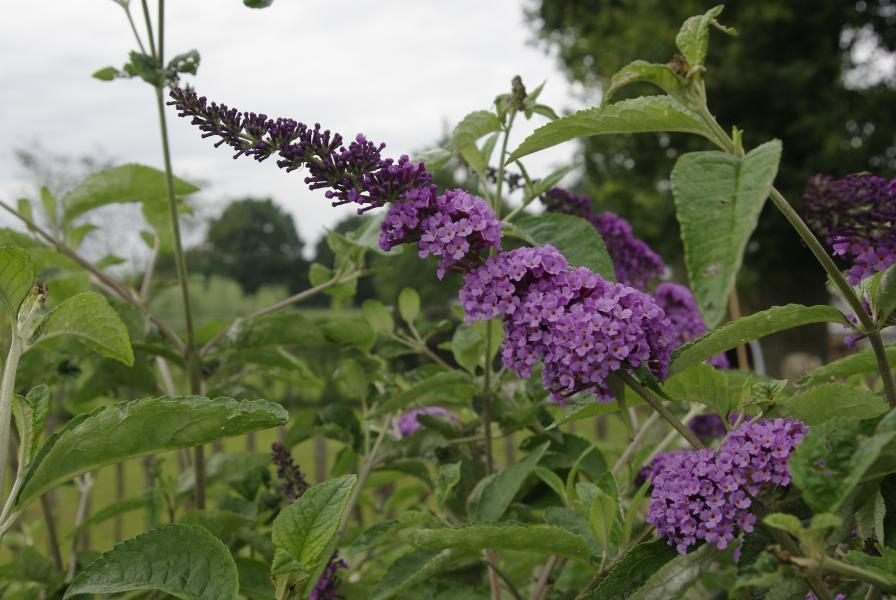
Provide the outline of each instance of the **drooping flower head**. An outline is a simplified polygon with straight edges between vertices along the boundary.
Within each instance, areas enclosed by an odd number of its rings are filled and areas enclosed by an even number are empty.
[[[890,180],[868,174],[853,175],[837,180],[829,176],[817,175],[811,178],[804,193],[806,215],[809,225],[831,245],[835,254],[851,261],[853,265],[845,272],[851,285],[858,285],[861,280],[885,269],[896,262],[896,179]]]
[[[665,376],[671,352],[667,336],[669,324],[662,311],[649,295],[621,284],[611,283],[586,268],[571,269],[563,256],[550,245],[533,248],[522,248],[490,257],[485,264],[469,272],[465,277],[460,296],[469,321],[489,319],[504,315],[504,340],[501,351],[504,364],[520,377],[530,377],[538,360],[543,363],[542,375],[545,386],[554,399],[561,402],[577,392],[592,392],[600,402],[613,399],[605,379],[613,372],[634,369],[644,363],[659,377]]]
[[[484,200],[459,189],[447,190],[443,195],[436,195],[436,186],[430,185],[406,193],[402,201],[392,204],[383,222],[379,245],[387,251],[399,244],[416,242],[420,257],[425,258],[430,255],[439,257],[438,277],[442,278],[447,270],[453,267],[462,267],[479,260],[482,252],[490,248],[500,248],[501,226],[494,213]]]
[[[697,338],[706,333],[707,329],[694,297],[690,290],[685,286],[669,282],[665,282],[658,285],[654,293],[657,303],[661,307],[672,324],[671,341],[673,348],[678,348],[687,342]],[[720,368],[729,368],[729,363],[725,353],[720,353],[707,361],[710,365]]]
[[[723,549],[735,538],[737,530],[751,532],[757,519],[749,510],[758,495],[772,486],[789,486],[791,478],[787,463],[792,452],[809,430],[801,421],[783,418],[743,424],[728,434],[717,451],[704,449],[677,454],[658,472],[654,474],[652,498],[647,518],[678,552],[683,553],[701,540]]]
[[[456,416],[445,408],[438,406],[425,407],[412,409],[406,412],[400,417],[397,426],[400,437],[407,437],[420,430],[423,426],[418,420],[419,415],[433,415],[450,419],[455,420]]]
[[[658,254],[650,248],[646,242],[635,237],[631,226],[626,220],[611,212],[595,212],[590,198],[572,194],[561,188],[553,188],[540,198],[549,212],[558,212],[578,216],[587,220],[595,227],[603,239],[614,266],[616,278],[620,283],[643,290],[653,280],[661,276],[666,267]]]

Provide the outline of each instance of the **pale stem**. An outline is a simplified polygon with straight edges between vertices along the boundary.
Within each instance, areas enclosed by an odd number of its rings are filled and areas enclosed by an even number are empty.
[[[0,498],[5,487],[6,470],[11,442],[12,398],[14,391],[15,381],[18,365],[23,353],[23,343],[17,331],[13,330],[9,349],[3,371],[2,380],[0,380]]]

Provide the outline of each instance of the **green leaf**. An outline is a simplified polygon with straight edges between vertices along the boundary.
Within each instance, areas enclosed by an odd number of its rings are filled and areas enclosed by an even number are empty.
[[[185,600],[218,600],[222,598],[236,598],[239,590],[237,567],[227,547],[219,540],[203,528],[180,524],[163,526],[117,545],[84,568],[67,588],[64,599],[80,594],[108,594],[142,590],[157,590]]]
[[[654,84],[671,96],[675,96],[684,86],[686,82],[667,65],[650,63],[642,60],[636,60],[621,69],[613,75],[601,99],[602,104],[606,105],[621,88],[637,82],[644,82]]]
[[[789,465],[794,483],[802,492],[803,499],[815,513],[834,512],[851,493],[880,454],[882,450],[896,435],[896,431],[890,431],[867,436],[864,424],[859,421],[837,418],[813,427],[808,435],[804,437],[790,458]]]
[[[163,248],[168,248],[171,243],[171,230],[172,226],[168,204],[165,172],[151,167],[137,164],[126,164],[118,166],[105,168],[88,176],[61,198],[63,209],[63,221],[67,224],[82,214],[108,204],[119,203],[141,203],[144,217],[155,230],[163,243]],[[174,193],[178,199],[199,190],[196,186],[181,179],[174,177]]]
[[[568,498],[566,492],[565,485],[560,477],[553,470],[541,466],[537,466],[534,471],[536,476],[537,476],[556,493],[563,503],[564,505],[568,504]]]
[[[776,306],[725,324],[698,339],[686,344],[674,353],[669,372],[673,375],[702,362],[719,353],[758,338],[802,325],[831,322],[849,325],[839,310],[827,305],[806,306],[797,304],[789,304],[782,306]]]
[[[798,419],[811,426],[817,425],[831,419],[840,418],[855,420],[867,419],[881,415],[888,411],[888,404],[882,396],[863,387],[841,383],[822,384],[805,392],[785,399],[779,405],[782,415]]]
[[[20,306],[31,290],[34,283],[34,268],[32,260],[25,251],[20,248],[12,246],[2,246],[0,250],[0,300],[5,306],[11,321],[15,321]]]
[[[492,328],[491,360],[495,357],[501,346],[503,331],[500,324],[496,319],[488,321],[478,321],[470,325],[462,323],[456,328],[451,341],[451,348],[454,359],[462,367],[471,374],[475,374],[477,369],[483,365],[483,360],[488,346],[487,341],[488,328]]]
[[[441,572],[462,561],[475,558],[475,554],[458,550],[449,549],[441,551],[433,550],[419,550],[406,554],[390,564],[384,575],[380,579],[369,600],[389,600],[397,597],[419,583],[426,581]]]
[[[433,172],[443,168],[451,159],[454,155],[453,152],[444,148],[436,147],[412,155],[415,162],[423,162],[429,172]]]
[[[102,68],[96,71],[91,76],[102,81],[111,81],[118,77],[120,73],[119,69],[111,66],[107,66],[109,67]]]
[[[530,238],[534,245],[551,244],[562,253],[573,267],[586,267],[609,281],[615,282],[615,274],[612,261],[607,251],[603,240],[591,223],[579,217],[557,213],[545,213],[541,215],[525,217],[517,222],[516,226]]]
[[[741,159],[722,152],[695,152],[682,155],[677,161],[671,176],[677,216],[680,226],[690,284],[708,327],[715,327],[724,316],[731,290],[742,263],[743,254],[750,236],[754,230],[777,171],[781,153],[781,141],[773,140],[756,148]]]
[[[274,0],[243,0],[244,5],[250,8],[257,9],[261,9],[266,8],[271,6]]]
[[[835,378],[846,378],[854,375],[874,372],[878,370],[875,354],[870,347],[812,370],[797,382],[800,387],[829,381]],[[896,363],[896,345],[890,345],[885,347],[886,354],[891,365]]]
[[[457,124],[452,134],[452,142],[454,147],[459,149],[475,143],[478,139],[489,133],[495,132],[501,130],[501,124],[497,117],[491,112],[482,110],[473,112],[464,117],[461,122]]]
[[[709,570],[718,552],[712,544],[705,544],[698,549],[687,554],[676,556],[650,575],[649,579],[630,596],[629,600],[666,600],[672,598],[681,598],[686,590],[698,580],[700,576]]]
[[[46,186],[40,188],[40,199],[45,213],[51,225],[55,228],[57,225],[57,202],[55,197]]]
[[[470,397],[479,390],[471,376],[459,370],[439,372],[414,385],[409,389],[389,397],[371,413],[371,417],[381,416],[405,408],[413,403],[418,402],[430,397],[443,397],[447,395],[463,397]]]
[[[892,265],[883,272],[877,292],[877,310],[879,314],[879,321],[886,322],[896,309],[896,265]]]
[[[850,564],[874,573],[879,576],[887,580],[892,586],[896,586],[896,549],[886,547],[881,545],[879,548],[881,556],[874,556],[855,550],[850,550],[844,557],[844,561]]]
[[[708,49],[709,28],[713,25],[732,35],[734,30],[720,26],[715,20],[722,11],[725,6],[719,5],[708,10],[705,14],[692,17],[686,20],[676,37],[676,44],[690,66],[700,66],[704,64]]]
[[[764,522],[772,527],[783,530],[798,537],[803,534],[803,527],[800,519],[793,515],[784,513],[774,513],[764,517]]]
[[[421,301],[418,292],[412,288],[407,287],[401,290],[398,300],[399,312],[402,318],[407,324],[412,325],[419,315]]]
[[[713,134],[699,116],[672,98],[665,96],[646,96],[587,109],[549,123],[535,130],[513,152],[506,162],[510,163],[522,157],[578,137],[597,135],[660,132],[676,132],[691,133],[713,139]]]
[[[496,521],[502,516],[525,481],[533,472],[550,444],[544,443],[536,448],[523,459],[495,475],[484,487],[475,511],[475,521]]]
[[[347,318],[332,318],[323,323],[320,327],[326,338],[338,345],[355,347],[363,352],[369,352],[376,340],[376,335],[372,328],[362,320]]]
[[[612,534],[618,508],[616,499],[605,493],[599,493],[592,502],[588,512],[589,522],[592,531],[597,542],[600,546],[605,557],[608,553],[611,542]]]
[[[19,469],[24,470],[30,465],[38,449],[45,426],[49,411],[49,391],[46,385],[41,384],[31,389],[25,397],[14,395],[12,408],[19,439],[19,452],[18,459],[20,464]]]
[[[720,415],[726,415],[737,407],[738,398],[732,398],[729,392],[729,384],[728,379],[724,373],[704,363],[699,363],[669,378],[663,385],[663,389],[670,397],[680,401],[696,402],[707,406]]]
[[[219,482],[230,483],[237,483],[254,471],[270,466],[271,456],[269,452],[222,452],[214,454],[206,459],[205,470],[206,485],[211,485]],[[186,469],[178,476],[174,491],[176,495],[182,496],[193,493],[195,485],[195,469]]]
[[[376,333],[385,334],[389,334],[394,330],[395,324],[391,313],[380,300],[368,299],[363,302],[362,307],[362,312],[367,322]]]
[[[447,548],[470,551],[476,551],[485,549],[510,550],[543,554],[552,554],[580,560],[588,561],[590,553],[586,541],[582,537],[562,528],[548,525],[535,525],[516,523],[502,523],[482,525],[468,525],[456,528],[428,529],[421,529],[411,533],[410,540],[414,546],[426,549],[443,549]]]
[[[235,559],[239,577],[239,586],[241,595],[254,600],[275,600],[275,591],[271,583],[269,576],[269,566],[261,561],[237,556]]]
[[[39,451],[27,473],[16,501],[16,509],[21,509],[48,489],[77,475],[104,465],[160,451],[194,446],[252,431],[274,427],[286,423],[288,414],[280,405],[264,401],[235,400],[230,398],[181,397],[177,398],[161,397],[113,404],[73,418],[51,436]]]
[[[597,403],[592,395],[586,394],[572,404],[571,410],[549,425],[545,430],[550,430],[555,429],[567,423],[611,413],[618,411],[620,408],[618,402],[606,403]],[[626,406],[634,406],[644,403],[644,400],[638,396],[627,392],[625,399]]]
[[[102,355],[119,361],[129,366],[134,365],[134,357],[127,328],[117,313],[103,296],[95,292],[83,292],[67,299],[50,311],[40,325],[34,339],[30,341],[31,345],[62,335],[71,335],[76,337],[92,350]]]
[[[444,504],[452,490],[459,482],[461,478],[461,469],[462,461],[453,463],[443,464],[439,466],[435,487],[435,496],[437,504],[440,508]]]
[[[61,584],[62,574],[58,573],[52,560],[43,555],[30,545],[24,545],[17,552],[18,556],[11,562],[0,566],[0,581],[5,583],[11,581],[36,582],[45,585],[53,585],[57,579]],[[31,598],[31,596],[20,596],[24,598]],[[36,594],[33,598],[40,598]]]
[[[658,539],[653,541],[637,545],[630,551],[611,569],[594,590],[583,596],[583,600],[626,600],[648,581],[653,574],[679,555],[667,543],[666,539]]]
[[[280,513],[273,522],[272,531],[272,539],[275,547],[285,550],[297,563],[301,569],[311,574],[329,560],[342,516],[357,480],[356,475],[347,475],[342,477],[326,481],[310,488],[299,498]]]

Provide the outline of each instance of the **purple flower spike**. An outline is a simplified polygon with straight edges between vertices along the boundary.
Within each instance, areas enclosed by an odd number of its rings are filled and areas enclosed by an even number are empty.
[[[560,188],[552,188],[540,199],[549,212],[558,212],[578,216],[592,223],[603,239],[614,266],[616,278],[620,283],[643,290],[651,280],[658,278],[666,268],[660,256],[643,241],[634,237],[631,225],[626,220],[611,212],[595,213],[591,200],[585,196],[578,196]]]
[[[823,175],[817,175],[811,178],[804,193],[806,216],[809,225],[831,245],[835,255],[842,256],[854,264],[846,272],[850,284],[858,285],[861,280],[883,270],[896,263],[896,180],[864,174],[851,175],[839,180]]]
[[[308,596],[308,600],[334,600],[341,597],[338,593],[339,580],[338,577],[338,570],[348,568],[348,564],[343,560],[339,558],[338,552],[334,552],[328,564],[310,592]]]
[[[674,454],[653,477],[652,499],[647,518],[680,554],[685,552],[702,540],[723,550],[735,537],[737,530],[751,532],[757,519],[749,510],[757,496],[771,487],[790,485],[791,477],[787,463],[792,452],[809,430],[801,421],[789,419],[772,419],[755,423],[747,422],[728,434],[718,450],[703,449]]]
[[[271,447],[274,464],[277,466],[277,475],[283,482],[281,489],[288,500],[293,501],[305,493],[309,485],[299,467],[295,464],[291,454],[280,442],[274,442]]]
[[[484,200],[459,189],[449,190],[437,197],[434,184],[408,191],[402,200],[391,205],[382,225],[380,247],[387,251],[399,244],[416,242],[420,257],[436,256],[440,258],[437,274],[440,280],[449,269],[467,267],[480,263],[482,252],[490,248],[500,248],[501,226],[494,213]]]
[[[437,406],[426,407],[413,409],[406,412],[399,418],[398,425],[398,432],[401,437],[407,437],[420,430],[423,426],[418,420],[418,416],[423,415],[433,415],[454,420],[458,419],[455,415],[443,407]]]
[[[701,336],[706,333],[706,326],[693,295],[687,287],[679,284],[665,282],[657,286],[654,294],[657,304],[661,307],[672,324],[672,331],[670,337],[672,347],[676,349],[685,343]],[[726,354],[721,353],[706,361],[711,365],[721,369],[730,367]]]
[[[276,164],[288,172],[301,168],[307,168],[306,184],[313,190],[327,188],[326,197],[332,200],[334,206],[350,203],[359,204],[359,213],[401,199],[411,191],[431,185],[432,177],[422,163],[412,163],[406,155],[396,161],[380,156],[385,144],[374,144],[360,134],[346,147],[340,134],[321,129],[318,123],[313,128],[289,118],[270,119],[264,114],[242,112],[222,104],[210,103],[191,89],[176,87],[169,93],[180,117],[192,117],[191,123],[199,128],[204,137],[219,137],[216,147],[225,144],[236,150],[235,158],[246,155],[260,162],[276,154],[279,158]]]
[[[460,296],[468,321],[485,320],[503,315],[505,336],[501,351],[504,364],[522,378],[530,377],[538,360],[543,363],[542,378],[553,399],[561,402],[580,391],[594,393],[598,401],[612,401],[612,394],[605,381],[612,372],[634,369],[644,363],[659,377],[665,377],[671,351],[668,341],[669,322],[650,295],[623,285],[611,283],[586,268],[571,270],[565,258],[551,245],[532,248],[523,248],[490,257],[483,265],[466,274]]]

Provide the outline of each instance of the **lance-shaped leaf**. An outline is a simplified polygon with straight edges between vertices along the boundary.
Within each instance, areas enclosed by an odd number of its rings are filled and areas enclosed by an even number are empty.
[[[728,34],[735,35],[735,30],[721,25],[715,20],[722,11],[725,6],[719,5],[710,9],[704,14],[691,17],[685,21],[676,37],[676,44],[690,66],[699,66],[704,64],[708,49],[710,27],[714,26]]]
[[[491,112],[482,110],[473,112],[465,116],[463,120],[457,125],[452,133],[452,142],[455,148],[461,149],[468,145],[473,144],[480,138],[489,133],[495,132],[501,130],[501,124],[497,117]]]
[[[325,561],[329,560],[342,516],[357,479],[356,475],[347,475],[339,478],[326,481],[310,488],[299,498],[280,513],[274,521],[272,529],[272,539],[275,547],[286,551],[302,570],[310,575],[320,568]]]
[[[14,395],[13,400],[13,413],[19,438],[19,447],[18,460],[20,464],[20,469],[25,469],[30,465],[38,449],[41,436],[44,430],[49,410],[49,391],[46,385],[39,385],[32,389],[25,397]]]
[[[603,240],[592,224],[579,217],[556,213],[546,213],[541,215],[526,217],[516,223],[517,227],[536,245],[551,244],[562,253],[573,267],[584,266],[608,280],[615,282],[614,267]]]
[[[722,320],[737,273],[742,264],[743,254],[750,236],[754,230],[777,171],[781,153],[780,141],[774,140],[758,147],[741,159],[722,152],[697,152],[685,154],[678,159],[671,176],[677,215],[680,226],[690,284],[708,327],[713,328]]]
[[[868,348],[814,369],[798,381],[796,385],[803,386],[826,382],[836,378],[846,378],[854,375],[874,372],[878,370],[878,366],[874,352],[872,348]],[[885,346],[885,352],[891,365],[896,363],[896,345]]]
[[[89,348],[102,355],[119,361],[129,366],[133,366],[134,358],[127,329],[117,313],[103,296],[95,292],[83,292],[69,298],[50,311],[38,328],[34,339],[30,341],[32,345],[58,336],[69,335],[75,336]]]
[[[613,75],[607,88],[604,92],[602,98],[602,102],[605,106],[621,88],[635,83],[642,82],[654,84],[671,96],[675,97],[686,85],[685,80],[673,71],[668,65],[651,63],[641,60],[636,60],[621,69]]]
[[[883,396],[865,388],[843,383],[829,383],[813,388],[803,393],[786,398],[780,405],[781,412],[786,416],[798,419],[811,426],[836,418],[843,418],[853,420],[861,420],[879,416],[888,411],[888,406]]]
[[[522,460],[495,475],[484,487],[477,506],[475,515],[477,521],[496,521],[502,516],[525,481],[533,472],[550,444],[546,442],[536,448]]]
[[[475,559],[476,553],[450,549],[444,550],[418,550],[405,555],[393,562],[379,581],[371,596],[371,600],[387,600],[400,597],[407,590],[441,572],[467,559]]]
[[[522,157],[576,138],[597,135],[658,132],[674,132],[691,133],[713,139],[713,134],[699,116],[671,97],[663,96],[644,96],[607,105],[582,110],[572,115],[551,122],[535,130],[513,152],[506,162],[510,163]]]
[[[887,431],[869,436],[866,426],[862,422],[840,418],[829,420],[813,427],[808,435],[798,445],[789,462],[794,484],[801,490],[803,499],[815,513],[835,512],[860,482],[865,474],[880,455],[881,451],[896,437],[896,431]]]
[[[34,280],[34,270],[33,261],[23,249],[13,246],[2,246],[0,250],[0,301],[4,305],[10,320],[14,321],[21,305],[33,286]]]
[[[484,525],[470,525],[457,528],[423,529],[413,532],[410,539],[412,544],[420,548],[429,549],[452,549],[475,551],[486,549],[509,550],[538,553],[547,555],[552,554],[580,560],[587,562],[590,554],[588,546],[584,538],[563,528],[549,525],[535,525],[516,523],[501,523]]]
[[[185,600],[219,600],[223,598],[236,598],[239,590],[237,567],[227,547],[217,538],[201,527],[179,524],[163,526],[117,545],[86,566],[67,588],[64,599],[80,594],[109,594],[145,590],[157,590]]]
[[[715,355],[752,340],[781,331],[803,325],[829,322],[847,325],[847,321],[840,311],[833,307],[825,305],[807,306],[796,304],[789,304],[771,308],[723,325],[698,339],[683,346],[674,353],[669,371],[671,376],[697,364],[701,363]]]
[[[77,475],[104,465],[156,452],[199,445],[223,438],[286,424],[288,415],[281,405],[265,401],[235,400],[231,398],[179,397],[175,398],[161,397],[119,403],[77,416],[52,435],[38,452],[24,479],[23,485],[16,500],[16,508],[20,510],[48,489]]]

